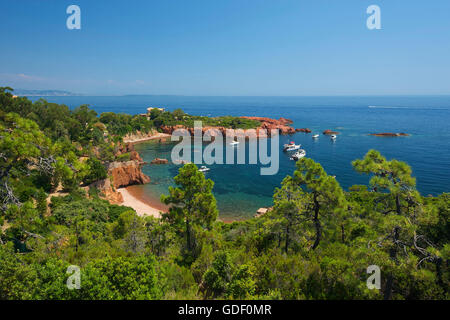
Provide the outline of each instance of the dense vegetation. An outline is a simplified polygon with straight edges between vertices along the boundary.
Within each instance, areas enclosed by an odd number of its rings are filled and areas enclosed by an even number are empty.
[[[0,299],[203,299],[208,298],[269,299],[448,299],[450,276],[448,265],[450,253],[450,194],[444,193],[437,197],[423,197],[417,192],[411,168],[403,162],[387,159],[372,149],[363,158],[352,162],[356,171],[370,176],[370,186],[354,186],[345,192],[334,177],[327,175],[321,165],[306,157],[298,162],[292,176],[287,176],[274,192],[274,209],[262,217],[228,224],[219,221],[213,190],[214,183],[199,172],[193,163],[181,167],[175,181],[178,187],[170,188],[162,200],[172,207],[161,219],[139,216],[130,208],[110,204],[100,198],[94,188],[87,193],[80,186],[104,177],[103,163],[116,159],[115,149],[121,136],[134,130],[151,130],[162,117],[171,117],[164,113],[151,115],[151,120],[109,113],[98,116],[85,105],[74,110],[41,100],[33,104],[25,98],[15,98],[2,87],[0,96]],[[381,270],[381,290],[369,290],[366,284],[367,268],[377,264]],[[68,265],[81,267],[81,289],[70,290],[66,287]],[[50,193],[61,186],[66,192],[65,196],[48,198]],[[186,116],[178,111],[169,114],[177,118]]]
[[[260,122],[255,120],[248,119],[230,116],[211,117],[201,116],[195,116],[184,113],[181,109],[177,109],[172,112],[166,111],[161,111],[158,109],[151,109],[150,118],[156,127],[182,125],[190,128],[194,127],[194,121],[201,121],[203,126],[213,126],[237,129],[253,129],[260,126]]]

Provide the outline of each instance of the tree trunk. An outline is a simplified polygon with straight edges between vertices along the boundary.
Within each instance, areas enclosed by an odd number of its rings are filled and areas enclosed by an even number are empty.
[[[393,231],[393,246],[390,250],[390,258],[395,261],[396,261],[397,249],[397,240],[398,242],[400,227],[396,226]],[[384,295],[384,299],[387,300],[391,299],[392,295],[393,283],[394,278],[391,272],[388,276],[385,289]]]
[[[396,201],[396,212],[399,216],[401,213],[400,198],[398,194],[397,194],[395,198],[397,199],[395,199]]]
[[[447,293],[447,287],[444,283],[442,277],[442,265],[443,259],[441,258],[437,258],[435,261],[437,275],[438,277],[437,283],[443,288],[445,293]]]
[[[387,280],[384,295],[384,300],[389,300],[391,299],[392,291],[393,278],[392,274],[389,274]]]
[[[191,252],[191,239],[190,228],[190,224],[189,219],[186,219],[186,231],[187,247],[188,251]]]
[[[282,238],[281,231],[277,233],[278,241],[278,248],[281,248],[281,244]]]
[[[317,200],[317,196],[315,193],[314,198],[314,213],[315,211],[313,222],[314,220],[314,224],[316,231],[316,238],[314,243],[312,247],[313,250],[315,250],[319,244],[321,239],[321,225],[319,219],[319,212],[320,206]]]
[[[285,250],[286,255],[288,253],[289,239],[290,241],[289,236],[289,225],[287,225],[286,228],[286,235]]]

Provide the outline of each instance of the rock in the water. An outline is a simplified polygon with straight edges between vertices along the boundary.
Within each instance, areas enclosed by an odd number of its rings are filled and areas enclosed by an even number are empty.
[[[166,159],[155,158],[155,159],[151,161],[151,164],[168,164],[169,161]]]
[[[340,133],[336,131],[333,131],[328,129],[322,132],[324,133],[322,134],[327,135],[336,135]]]
[[[311,133],[312,131],[308,128],[299,128],[294,130],[297,132]]]

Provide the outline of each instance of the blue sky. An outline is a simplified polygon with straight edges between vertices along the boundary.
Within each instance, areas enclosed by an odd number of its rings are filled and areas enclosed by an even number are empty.
[[[157,0],[104,1],[100,0],[23,0],[19,1],[3,1],[0,13],[0,30],[2,41],[0,53],[0,84],[26,89],[57,89],[96,95],[136,94],[227,95],[373,95],[410,94],[450,94],[450,1],[362,0]],[[372,4],[380,5],[382,30],[368,30],[366,26],[366,8]],[[66,25],[66,9],[71,3],[81,7],[81,30],[67,30]]]

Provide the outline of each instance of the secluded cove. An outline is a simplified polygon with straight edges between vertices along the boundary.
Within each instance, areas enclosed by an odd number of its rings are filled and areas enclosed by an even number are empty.
[[[450,164],[448,158],[450,151],[450,128],[447,123],[450,118],[450,96],[398,97],[192,97],[170,96],[120,96],[118,97],[45,97],[48,101],[68,104],[71,108],[87,102],[99,113],[109,111],[136,114],[142,113],[149,106],[163,106],[168,110],[182,109],[189,114],[209,116],[233,115],[238,116],[259,116],[279,119],[281,117],[292,119],[294,128],[310,128],[311,134],[300,132],[290,136],[281,136],[280,145],[291,140],[300,143],[307,152],[307,156],[320,163],[330,175],[334,175],[344,189],[356,184],[368,184],[369,177],[355,173],[350,162],[361,157],[370,149],[376,149],[389,159],[395,158],[408,163],[413,169],[413,174],[417,179],[417,188],[424,195],[432,194],[436,195],[450,190]],[[282,179],[293,172],[295,164],[280,152],[280,170],[276,176],[259,176],[259,166],[251,165],[212,165],[206,176],[215,182],[214,193],[217,198],[221,218],[245,219],[254,215],[258,208],[272,205],[273,189],[279,186]],[[153,202],[159,201],[160,194],[167,194],[167,187],[173,184],[173,178],[177,173],[179,166],[169,165],[145,165],[142,170],[152,179],[148,185],[133,187],[140,190]],[[170,159],[170,154],[173,143],[159,144],[155,141],[135,144],[135,148],[147,163],[156,158]],[[409,133],[408,137],[384,138],[367,135],[371,133],[386,133],[384,132]],[[321,134],[328,129],[339,132],[338,138],[334,143]],[[316,140],[312,139],[312,135],[317,133],[321,136]]]

